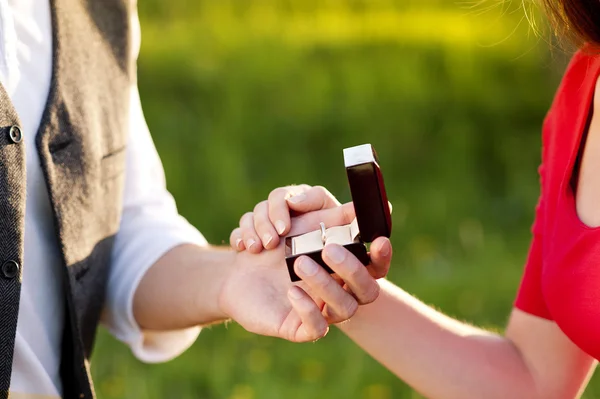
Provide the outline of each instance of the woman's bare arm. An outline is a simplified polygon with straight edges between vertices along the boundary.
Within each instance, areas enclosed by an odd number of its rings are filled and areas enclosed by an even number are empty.
[[[419,301],[388,281],[381,280],[381,294],[374,303],[362,307],[350,321],[338,326],[361,347],[416,390],[429,398],[528,398],[561,399],[578,397],[587,383],[595,364],[595,360],[583,352],[565,336],[555,323],[520,311],[516,309],[512,312],[504,337],[460,322],[444,315]]]

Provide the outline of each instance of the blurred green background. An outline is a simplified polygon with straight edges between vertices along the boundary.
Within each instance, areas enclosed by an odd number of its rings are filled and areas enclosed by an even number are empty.
[[[395,259],[389,279],[450,315],[501,331],[511,308],[529,243],[529,229],[539,188],[536,171],[540,156],[540,127],[569,55],[552,45],[549,33],[534,34],[519,3],[494,0],[471,2],[420,0],[138,0],[143,38],[139,66],[139,83],[146,117],[163,161],[169,185],[181,212],[215,244],[225,242],[241,216],[277,186],[296,183],[323,184],[343,201],[349,201],[341,148],[369,142],[377,148],[393,208]],[[209,399],[302,398],[379,399],[420,397],[335,329],[319,343],[299,345],[249,334],[234,323],[205,330],[194,346],[169,364],[144,365],[134,359],[127,348],[101,331],[92,366],[99,398],[204,398]],[[594,378],[586,397],[600,396],[600,380]]]

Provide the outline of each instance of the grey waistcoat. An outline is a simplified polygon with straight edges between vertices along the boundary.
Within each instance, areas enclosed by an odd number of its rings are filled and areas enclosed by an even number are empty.
[[[51,88],[36,140],[36,144],[53,210],[56,232],[64,263],[63,275],[67,308],[61,362],[61,372],[65,398],[94,398],[94,392],[89,371],[89,360],[101,311],[103,307],[113,239],[118,230],[122,205],[130,86],[135,80],[134,65],[130,49],[130,18],[134,0],[51,0],[53,35],[53,63]],[[9,389],[20,295],[23,260],[26,175],[25,147],[18,134],[19,118],[4,89],[0,88],[0,393],[0,398],[7,398]]]

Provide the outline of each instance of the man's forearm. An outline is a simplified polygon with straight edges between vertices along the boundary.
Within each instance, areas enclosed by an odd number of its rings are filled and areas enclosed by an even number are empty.
[[[142,329],[153,330],[172,330],[224,321],[228,318],[221,310],[219,306],[219,295],[223,283],[233,265],[236,254],[231,250],[215,247],[201,247],[189,244],[175,247],[160,258],[147,272],[142,279],[134,296],[133,307],[134,317]]]

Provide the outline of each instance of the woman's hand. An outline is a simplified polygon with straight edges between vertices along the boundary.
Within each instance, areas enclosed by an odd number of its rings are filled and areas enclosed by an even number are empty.
[[[269,193],[268,199],[257,204],[252,212],[245,213],[240,220],[240,226],[231,232],[230,239],[230,246],[238,251],[247,250],[252,253],[259,253],[264,249],[273,249],[278,246],[280,237],[287,235],[295,235],[318,229],[321,221],[327,226],[340,225],[350,223],[355,216],[352,202],[342,205],[328,190],[321,186],[310,186],[305,184],[278,188]],[[290,220],[294,217],[293,226]]]

